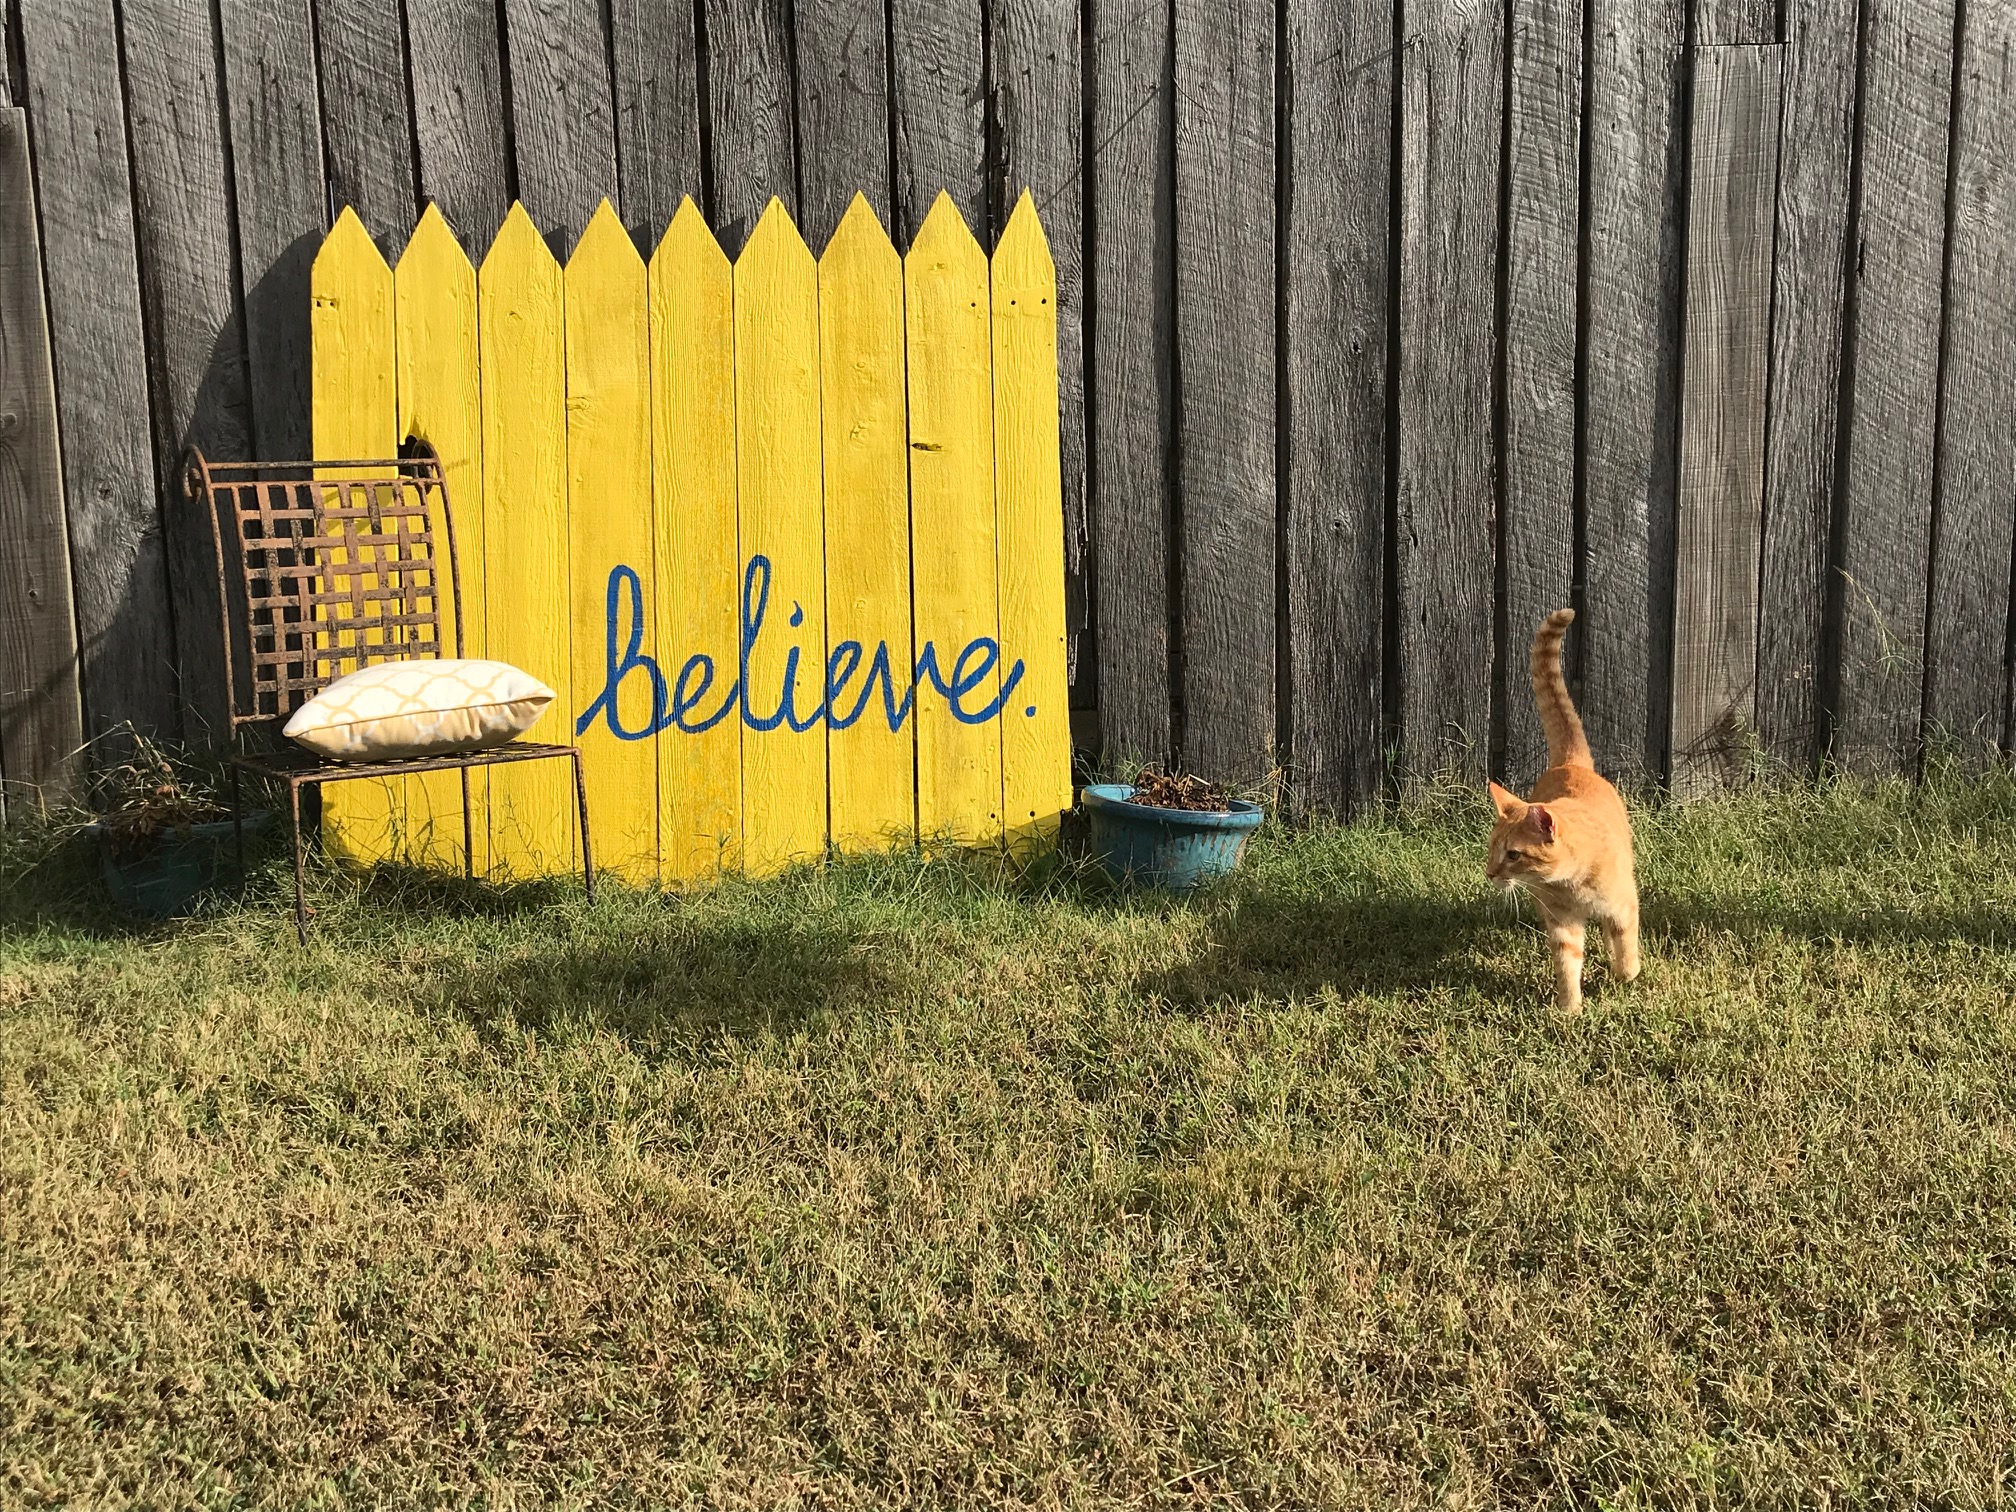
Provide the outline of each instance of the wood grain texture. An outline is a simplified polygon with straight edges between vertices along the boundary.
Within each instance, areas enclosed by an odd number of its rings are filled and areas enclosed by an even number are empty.
[[[694,5],[663,0],[610,0],[611,60],[614,79],[616,148],[622,218],[639,246],[648,251],[657,244],[685,196],[700,197],[703,188]]]
[[[50,347],[25,110],[18,107],[0,108],[0,538],[7,546],[0,554],[0,757],[7,783],[6,801],[16,812],[69,799],[83,733],[76,632]]]
[[[224,738],[227,710],[220,608],[210,525],[180,487],[180,458],[190,445],[219,460],[252,456],[242,311],[230,237],[219,232],[232,222],[213,19],[209,9],[165,0],[125,0],[121,12],[140,280],[147,322],[156,465],[175,626],[175,646],[186,738],[199,744]]]
[[[826,248],[819,265],[821,411],[823,443],[830,829],[834,848],[859,854],[913,844],[916,832],[915,723],[890,728],[885,693],[873,679],[877,648],[887,646],[889,677],[905,680],[910,659],[911,597],[903,264],[865,196],[858,196]]]
[[[657,555],[657,633],[676,718],[660,735],[660,880],[670,887],[709,879],[741,866],[743,729],[738,708],[739,593],[742,566],[737,517],[733,272],[695,203],[683,201],[649,265],[654,442],[653,465]]]
[[[1502,714],[1503,745],[1500,775],[1521,790],[1547,765],[1545,740],[1530,687],[1526,648],[1543,618],[1554,609],[1571,604],[1577,564],[1575,527],[1578,309],[1583,0],[1512,0],[1509,31],[1508,186],[1503,368],[1504,437],[1501,524],[1504,641],[1499,649],[1500,681],[1494,691]]]
[[[486,626],[490,655],[536,676],[556,693],[533,738],[564,739],[574,708],[569,603],[571,577],[567,501],[563,273],[522,205],[514,204],[477,274],[483,440]],[[488,875],[498,880],[536,878],[572,870],[576,827],[571,779],[565,762],[543,761],[502,766],[490,773]]]
[[[510,85],[511,135],[515,158],[517,196],[559,257],[572,249],[602,199],[619,193],[608,37],[602,0],[502,0]]]
[[[998,722],[970,723],[954,716],[954,696],[945,690],[975,676],[962,705],[968,714],[996,699],[1003,669],[978,657],[969,667],[966,650],[981,637],[998,643],[997,548],[988,263],[949,195],[942,194],[904,260],[910,439],[911,536],[914,632],[920,664],[928,647],[936,656],[938,679],[919,675],[916,700],[918,829],[923,844],[973,845],[997,841],[1002,831],[1001,744]]]
[[[780,200],[771,202],[735,266],[734,298],[737,464],[743,558],[765,557],[771,566],[766,595],[755,580],[745,598],[742,670],[747,727],[743,735],[744,865],[760,877],[822,856],[827,840],[827,763],[824,730],[816,723],[823,700],[826,658],[821,489],[817,267]]]
[[[1060,473],[1056,271],[1031,194],[1025,193],[1009,216],[989,267],[992,317],[998,597],[1005,697],[999,718],[1005,837],[1012,851],[1035,855],[1054,842],[1063,815],[1073,805],[1064,561],[1065,527]],[[1018,665],[1023,673],[1011,689],[1007,685]]]
[[[1272,769],[1275,740],[1276,357],[1275,344],[1275,21],[1268,0],[1178,0],[1175,9],[1175,128],[1176,306],[1181,446],[1180,499],[1181,762],[1215,780],[1255,781]]]
[[[1408,47],[1401,60],[1399,360],[1396,549],[1399,596],[1400,757],[1409,781],[1449,771],[1481,783],[1488,758],[1492,661],[1494,446],[1491,418],[1495,337],[1493,299],[1497,255],[1502,32],[1497,11],[1440,0],[1408,9]]]
[[[798,133],[803,200],[800,209],[804,233],[813,248],[826,247],[857,193],[865,196],[874,215],[886,223],[891,205],[891,127],[888,92],[887,26],[883,0],[823,0],[817,4],[797,6],[794,11]]]
[[[1694,0],[1693,42],[1696,47],[1770,44],[1779,41],[1778,0]],[[1844,8],[1837,8],[1834,13],[1840,25],[1852,27],[1853,18]]]
[[[1943,239],[1935,230],[1945,224],[1954,0],[1871,0],[1866,11],[1863,62],[1858,257],[1853,274],[1852,395],[1839,531],[1839,663],[1832,750],[1845,769],[1867,775],[1915,766],[1923,707],[1925,627],[1933,502]]]
[[[1101,738],[1107,757],[1163,762],[1171,756],[1168,565],[1173,426],[1173,195],[1166,72],[1169,38],[1166,10],[1128,0],[1092,0],[1093,144],[1089,152],[1096,222],[1088,230],[1088,513],[1092,544]]]
[[[1820,672],[1836,465],[1857,45],[1856,28],[1842,23],[1834,0],[1788,0],[1775,256],[1772,370],[1759,616],[1757,719],[1762,747],[1794,770],[1810,770],[1818,757]]]
[[[657,594],[650,421],[649,325],[645,266],[612,205],[602,202],[565,269],[567,404],[567,512],[570,540],[574,704],[567,713],[569,737],[582,748],[594,862],[636,886],[654,885],[658,877],[657,746],[651,735],[657,710],[654,681],[631,656],[658,657],[651,605]]]
[[[708,69],[706,97],[709,120],[713,202],[708,211],[724,247],[732,257],[737,253],[774,197],[795,217],[798,206],[798,176],[794,138],[794,102],[790,64],[790,6],[787,0],[704,0]]]
[[[950,195],[962,218],[982,242],[991,242],[987,167],[984,14],[980,0],[890,0],[895,156],[893,231],[898,247],[907,250],[942,191]]]
[[[1085,501],[1086,435],[1084,324],[1085,274],[1081,5],[1075,0],[1003,0],[990,8],[989,63],[997,133],[994,224],[1005,225],[1009,208],[1025,189],[1032,193],[1055,267],[1060,466],[1064,517],[1069,667],[1077,683],[1080,639],[1091,621],[1086,558],[1089,540]],[[1095,691],[1088,665],[1079,699],[1089,705]]]
[[[442,600],[442,636],[447,654],[468,658],[488,657],[484,581],[485,543],[476,272],[438,206],[430,205],[420,218],[394,270],[399,435],[432,445],[441,463],[452,518],[433,521]],[[464,867],[463,779],[455,773],[426,774],[407,788],[407,851],[415,861],[453,871]],[[489,771],[480,769],[466,773],[471,812],[468,838],[477,848],[469,869],[487,874]],[[451,582],[447,557],[452,523],[455,571]],[[460,602],[460,633],[455,630],[457,597]]]
[[[1694,52],[1690,133],[1684,353],[1673,635],[1672,787],[1683,796],[1745,774],[1755,716],[1756,650],[1782,48],[1774,45],[1700,48]]]
[[[330,188],[336,207],[353,206],[388,257],[395,256],[415,222],[417,194],[413,121],[406,58],[402,0],[315,0],[316,43]]]
[[[421,197],[438,205],[469,253],[479,256],[497,230],[514,196],[513,169],[507,156],[502,86],[502,57],[496,0],[406,0],[408,46]]]
[[[42,185],[63,187],[40,198],[41,232],[63,453],[63,475],[79,642],[85,733],[93,738],[129,720],[142,731],[172,737],[179,733],[169,598],[153,461],[129,166],[121,107],[118,43],[110,0],[23,7],[20,16],[35,170]]]
[[[1684,9],[1681,0],[1590,0],[1592,55],[1587,90],[1589,176],[1584,435],[1585,596],[1578,622],[1582,651],[1581,711],[1599,768],[1630,787],[1656,779],[1663,766],[1669,676],[1664,652],[1668,594],[1661,566],[1671,552],[1675,484],[1683,142],[1678,132]]]
[[[327,215],[322,134],[308,0],[220,0],[229,153],[235,194],[254,444],[268,458],[297,458],[309,455],[308,275]]]
[[[1933,550],[1927,653],[1926,719],[1976,757],[2004,743],[2010,689],[2005,661],[2009,617],[2012,493],[2016,493],[2016,261],[2016,7],[1968,6],[1964,16],[1958,72],[1939,448],[1939,487]]]

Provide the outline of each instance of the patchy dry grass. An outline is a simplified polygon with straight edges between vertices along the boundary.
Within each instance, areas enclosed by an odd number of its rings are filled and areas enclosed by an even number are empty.
[[[1001,881],[974,864],[860,863],[676,902],[322,877],[318,935],[295,948],[276,876],[241,911],[164,931],[128,934],[94,910],[78,858],[17,856],[0,910],[0,1503],[33,1506],[1359,1507],[1998,1506],[2016,1477],[2016,790],[2006,778],[1748,796],[1643,817],[1650,964],[1638,987],[1596,987],[1579,1019],[1547,1009],[1542,941],[1480,883],[1481,808],[1265,838],[1237,883],[1187,905],[1117,899],[1068,874]]]

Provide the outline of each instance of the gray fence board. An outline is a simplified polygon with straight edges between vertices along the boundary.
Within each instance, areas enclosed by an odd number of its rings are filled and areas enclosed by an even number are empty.
[[[610,0],[610,22],[620,214],[638,244],[648,257],[686,195],[704,205],[694,6],[654,0]]]
[[[1504,628],[1497,689],[1503,734],[1502,774],[1523,785],[1546,766],[1546,743],[1530,688],[1526,648],[1545,615],[1572,602],[1576,568],[1576,423],[1583,21],[1583,0],[1513,0],[1510,10],[1504,339],[1503,362],[1504,447],[1500,533]]]
[[[772,196],[780,199],[795,219],[799,213],[798,175],[794,133],[794,99],[790,69],[788,0],[704,0],[707,56],[706,94],[714,203],[708,210],[730,256],[736,254]]]
[[[1398,654],[1400,763],[1410,780],[1447,770],[1481,782],[1486,770],[1491,728],[1495,459],[1492,406],[1496,351],[1495,310],[1477,291],[1495,287],[1499,214],[1503,21],[1497,10],[1446,0],[1408,6],[1406,49],[1400,60],[1400,246],[1396,552],[1399,597]]]
[[[993,229],[988,223],[985,46],[981,0],[890,0],[895,158],[895,197],[898,246],[906,249],[941,190],[949,194],[982,245],[991,247]]]
[[[503,0],[510,83],[511,138],[515,159],[517,196],[564,263],[603,197],[615,202],[619,195],[609,46],[601,0]]]
[[[822,4],[798,7],[796,42],[798,109],[804,231],[813,249],[822,249],[856,194],[863,193],[886,228],[891,222],[891,135],[886,16],[882,0],[826,0]]]
[[[353,207],[389,261],[396,259],[417,214],[415,151],[401,0],[315,0],[316,50],[322,97],[328,173],[335,205]]]
[[[1841,506],[1839,680],[1833,736],[1833,755],[1849,770],[1865,773],[1895,772],[1914,762],[1923,706],[1925,623],[1933,493],[1942,264],[1954,26],[1954,0],[1870,0],[1865,26],[1858,258],[1854,276],[1852,402]]]
[[[512,168],[507,159],[502,88],[502,57],[495,0],[408,0],[406,15],[421,199],[435,202],[473,258],[480,259],[506,214],[514,193]]]
[[[1749,758],[1755,718],[1756,634],[1761,543],[1773,236],[1782,49],[1775,45],[1701,48],[1694,56],[1690,125],[1689,190],[1673,643],[1672,785],[1682,795],[1741,774]]]
[[[1286,16],[1286,75],[1293,108],[1283,170],[1285,303],[1283,423],[1287,430],[1286,512],[1287,674],[1290,790],[1305,810],[1345,812],[1376,797],[1383,775],[1381,742],[1386,526],[1387,369],[1393,80],[1392,7],[1386,0],[1351,0],[1343,5],[1291,0]]]
[[[1778,0],[1694,0],[1693,41],[1697,47],[1770,44],[1779,41]],[[1841,21],[1850,19],[1845,11],[1837,9],[1835,13]]]
[[[116,30],[111,0],[68,0],[60,5],[29,5],[20,12],[36,173],[43,188],[40,217],[59,408],[73,588],[81,649],[85,731],[94,737],[128,720],[141,729],[179,734],[169,599],[150,435],[147,380]]]
[[[30,788],[52,801],[66,796],[83,736],[70,558],[67,546],[51,355],[35,216],[26,113],[21,108],[0,105],[0,417],[0,540],[8,544],[0,556],[0,762],[11,787],[7,796],[18,806],[31,801]]]

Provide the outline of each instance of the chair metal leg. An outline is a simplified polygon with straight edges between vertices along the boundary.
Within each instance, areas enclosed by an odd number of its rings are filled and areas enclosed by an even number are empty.
[[[242,900],[247,886],[247,874],[242,815],[241,773],[233,764],[230,769],[232,816],[238,880],[238,895]]]
[[[305,873],[303,843],[301,828],[301,784],[297,781],[289,780],[289,792],[292,824],[295,889],[295,912],[298,938],[304,947],[307,943],[307,915],[305,903]]]
[[[577,748],[570,753],[573,769],[579,819],[579,831],[587,899],[592,904],[595,894],[595,884],[589,828],[589,819],[581,754]]]
[[[470,784],[470,770],[466,765],[459,769],[462,805],[462,820],[465,862],[465,880],[473,880],[474,870],[473,833]]]

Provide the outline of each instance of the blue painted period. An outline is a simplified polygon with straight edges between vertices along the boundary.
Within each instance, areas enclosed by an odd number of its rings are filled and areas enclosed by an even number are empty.
[[[655,658],[641,652],[645,622],[642,584],[638,573],[626,564],[612,567],[607,582],[605,616],[605,683],[600,693],[577,718],[575,732],[579,737],[601,716],[616,738],[635,742],[672,729],[700,735],[735,713],[746,728],[763,732],[783,726],[802,734],[822,724],[843,731],[864,716],[880,685],[881,713],[892,733],[900,729],[913,712],[918,689],[928,680],[958,721],[974,726],[999,718],[1025,673],[1024,662],[1017,659],[1002,678],[998,694],[977,709],[966,705],[1001,663],[1001,646],[993,637],[977,637],[961,648],[947,677],[934,642],[923,643],[899,700],[888,643],[879,641],[871,658],[860,642],[849,640],[835,644],[827,658],[824,695],[818,707],[802,713],[795,706],[801,647],[788,647],[780,687],[769,713],[762,712],[750,686],[750,658],[764,630],[773,567],[760,553],[747,561],[741,595],[738,676],[710,707],[717,669],[712,656],[690,655],[669,684]],[[652,692],[650,721],[640,729],[625,728],[619,715],[618,690],[634,674],[648,679]],[[866,658],[868,665],[857,697],[843,710],[842,699]],[[793,628],[803,625],[803,608],[794,602],[789,622]],[[1035,717],[1037,707],[1028,704],[1024,716]],[[622,635],[627,606],[628,633]]]

